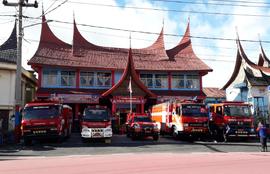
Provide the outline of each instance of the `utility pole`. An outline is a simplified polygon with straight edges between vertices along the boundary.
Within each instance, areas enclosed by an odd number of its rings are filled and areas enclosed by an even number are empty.
[[[15,138],[18,143],[20,135],[20,120],[21,122],[20,115],[20,108],[22,104],[22,99],[21,95],[22,91],[21,86],[22,66],[22,62],[21,64],[22,58],[22,39],[23,35],[22,20],[23,15],[22,12],[22,8],[25,7],[33,7],[37,8],[38,6],[38,4],[36,0],[33,2],[35,3],[28,3],[28,0],[18,0],[18,3],[10,3],[6,0],[3,0],[3,3],[5,6],[18,7],[17,22],[17,57],[16,66],[17,64],[16,71],[15,91],[15,106],[16,104],[15,111],[16,109],[15,116]]]

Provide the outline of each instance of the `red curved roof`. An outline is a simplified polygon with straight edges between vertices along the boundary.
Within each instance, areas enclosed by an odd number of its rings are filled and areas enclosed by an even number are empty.
[[[132,83],[133,84],[134,84],[135,83],[137,87],[143,91],[148,97],[156,98],[156,95],[149,90],[148,89],[141,81],[138,76],[135,70],[134,64],[132,56],[132,51],[130,47],[128,54],[128,61],[125,69],[122,75],[120,80],[111,88],[107,91],[102,94],[103,97],[105,97],[111,94],[115,91],[122,85],[124,85],[124,81],[126,82],[125,84],[127,86],[123,88],[128,90],[127,85],[131,77]],[[121,92],[122,94],[127,93],[127,90]],[[135,86],[133,85],[133,87],[132,88]]]
[[[34,66],[39,65],[68,67],[81,68],[107,69],[124,70],[127,62],[127,56],[129,49],[123,48],[117,48],[98,46],[87,41],[80,33],[74,20],[73,42],[72,46],[60,40],[53,34],[48,25],[44,16],[42,19],[43,20],[40,44],[36,53],[27,64],[29,64]],[[133,49],[133,54],[134,66],[136,70],[153,71],[183,71],[202,72],[205,74],[212,70],[198,58],[195,56],[190,43],[186,49],[181,49],[179,54],[182,58],[169,58],[164,46],[164,40],[163,27],[158,38],[151,46],[140,49]],[[181,47],[186,44],[184,41],[189,40],[189,23],[185,36],[180,43]],[[187,53],[191,48],[192,54]]]
[[[194,67],[194,65],[196,65],[202,69],[206,70],[207,71],[212,71],[212,69],[208,67],[205,63],[198,58],[194,52],[192,47],[192,43],[190,37],[190,21],[188,21],[187,27],[184,35],[183,36],[183,37],[176,47],[175,47],[171,49],[167,50],[167,54],[170,58],[172,60],[176,60],[176,61],[180,59],[181,61],[185,62],[186,66],[189,66]]]
[[[43,64],[57,65],[59,61],[60,62],[64,62],[69,61],[68,56],[69,58],[71,57],[70,52],[71,54],[71,45],[64,42],[55,36],[49,27],[47,21],[44,14],[42,18],[42,19],[42,23],[40,39],[39,45],[37,50],[34,56],[29,60],[28,64],[31,65],[40,65],[38,64],[45,65]]]

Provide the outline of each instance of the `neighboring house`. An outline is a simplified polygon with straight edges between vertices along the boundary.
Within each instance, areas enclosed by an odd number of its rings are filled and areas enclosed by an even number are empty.
[[[113,114],[119,113],[120,117],[120,124],[124,122],[131,105],[134,112],[144,112],[151,105],[169,100],[178,99],[190,99],[196,96],[202,100],[206,97],[202,90],[202,76],[213,70],[195,55],[192,46],[190,36],[190,28],[188,23],[185,34],[177,46],[169,50],[165,50],[163,35],[163,27],[156,41],[148,47],[139,49],[118,48],[99,46],[89,42],[81,35],[74,20],[73,37],[73,41],[72,45],[66,43],[57,38],[50,29],[43,14],[41,36],[39,46],[35,54],[28,63],[39,75],[38,84],[37,97],[42,98],[57,97],[64,103],[68,104],[74,109],[75,119],[77,119],[87,105],[105,105],[111,109]],[[131,98],[127,87],[131,84],[132,92]],[[132,100],[132,105],[129,104]]]
[[[268,117],[269,109],[269,91],[268,87],[270,84],[270,76],[267,74],[270,74],[270,69],[268,66],[270,61],[266,56],[261,44],[260,43],[261,49],[261,55],[260,53],[258,64],[256,64],[251,61],[248,58],[243,49],[239,39],[237,39],[237,47],[238,45],[235,67],[231,77],[222,89],[226,91],[226,96],[229,101],[240,101],[249,102],[253,106],[252,110],[256,117],[257,116]]]
[[[15,106],[15,90],[16,68],[17,48],[16,27],[16,23],[10,36],[7,41],[3,43],[0,47],[0,87],[1,85],[0,92],[0,118],[2,121],[2,125],[0,125],[0,130],[6,130],[6,131],[11,129],[12,125],[9,124],[10,117],[14,114]],[[37,81],[35,77],[32,72],[22,69],[22,103],[23,105],[27,102],[32,100],[34,98]]]
[[[206,95],[205,103],[207,104],[210,103],[219,103],[226,100],[226,94],[225,90],[222,90],[218,88],[205,87],[204,89],[203,87],[203,90]]]

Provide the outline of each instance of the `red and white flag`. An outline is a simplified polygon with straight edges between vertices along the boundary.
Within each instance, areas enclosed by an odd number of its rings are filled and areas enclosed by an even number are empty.
[[[130,77],[128,89],[129,93],[132,93],[132,88],[131,79]]]

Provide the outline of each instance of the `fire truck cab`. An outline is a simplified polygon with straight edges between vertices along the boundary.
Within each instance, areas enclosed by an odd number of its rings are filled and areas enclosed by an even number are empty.
[[[251,105],[247,103],[241,102],[230,102],[226,101],[221,103],[215,104],[210,104],[209,107],[210,111],[209,118],[209,126],[211,133],[217,140],[224,141],[231,137],[242,137],[247,138],[252,137],[256,137],[256,133],[254,127],[254,119],[250,109]]]
[[[208,122],[208,113],[206,108],[204,104],[194,101],[184,100],[182,101],[171,101],[155,105],[152,107],[151,112],[152,119],[160,124],[161,134],[171,134],[174,138],[183,137],[189,137],[204,138],[209,135]]]
[[[26,104],[22,112],[21,130],[21,134],[25,144],[29,146],[32,142],[32,140],[50,138],[48,139],[54,138],[62,140],[62,139],[71,135],[72,123],[72,110],[70,106],[60,104],[58,101],[42,101],[37,100]]]
[[[95,105],[97,106],[89,106],[84,109],[83,115],[81,119],[81,137],[83,142],[85,142],[89,139],[105,139],[106,144],[107,143],[111,143],[112,134],[111,119],[111,113],[109,109],[107,107],[103,106]]]
[[[157,141],[159,138],[159,129],[157,124],[153,122],[150,116],[144,113],[129,113],[127,116],[126,129],[127,137],[131,137],[133,141],[134,140],[137,138],[140,138],[152,136],[153,138],[153,140]]]

